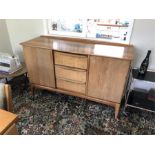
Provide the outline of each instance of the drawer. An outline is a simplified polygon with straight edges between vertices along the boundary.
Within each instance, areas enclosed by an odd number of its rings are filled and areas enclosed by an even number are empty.
[[[56,77],[67,79],[74,81],[80,82],[82,83],[86,83],[86,70],[77,69],[75,68],[67,67],[63,66],[55,65],[55,69]]]
[[[76,92],[80,93],[85,94],[86,86],[86,85],[81,83],[77,83],[69,81],[62,79],[57,78],[56,80],[57,82],[57,88],[69,91]]]
[[[54,54],[55,58],[55,64],[67,66],[72,67],[84,69],[87,69],[87,56],[79,55],[75,54],[71,54],[60,52],[56,52],[55,50]]]

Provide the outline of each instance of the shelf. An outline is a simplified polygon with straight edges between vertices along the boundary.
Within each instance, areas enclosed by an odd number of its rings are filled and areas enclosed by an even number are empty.
[[[105,24],[99,23],[96,25],[101,26],[105,26],[118,27],[128,27],[128,25],[124,25],[116,24]]]
[[[146,75],[141,77],[138,77],[138,69],[133,69],[132,74],[133,74],[133,78],[137,79],[151,82],[155,82],[155,72],[151,71],[147,71]]]
[[[126,105],[129,107],[131,107],[137,109],[143,110],[155,113],[155,111],[144,108],[132,105],[128,104]]]
[[[140,77],[138,75],[138,69],[132,69],[132,82],[129,87],[130,87],[130,89],[128,95],[129,95],[125,104],[125,107],[130,107],[147,111],[151,112],[155,112],[155,103],[154,99],[150,98],[149,96],[151,95],[150,92],[151,89],[155,89],[154,84],[155,86],[155,72],[151,71],[146,71],[148,72],[144,75],[146,76]],[[154,96],[154,91],[153,94]]]
[[[130,94],[129,97],[128,103],[125,105],[127,106],[143,110],[149,111],[151,112],[155,112],[155,102],[148,100],[147,97],[148,94],[147,93],[133,90]]]

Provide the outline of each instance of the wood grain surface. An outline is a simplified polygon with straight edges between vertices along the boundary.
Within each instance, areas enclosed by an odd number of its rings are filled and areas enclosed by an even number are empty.
[[[41,36],[40,37],[21,43],[21,45],[23,45],[33,47],[37,47],[44,48],[52,50],[56,50],[59,51],[72,53],[84,55],[96,55],[100,56],[111,57],[121,59],[127,59],[131,60],[134,58],[133,47],[132,45],[126,45],[114,43],[103,43],[105,42],[99,43],[101,44],[95,42],[89,41],[85,42],[84,40],[81,41],[77,39],[67,39],[56,37],[58,38]]]
[[[14,114],[10,112],[3,110],[0,109],[0,134],[4,134],[9,128],[10,127],[15,123],[17,119],[17,115]]]

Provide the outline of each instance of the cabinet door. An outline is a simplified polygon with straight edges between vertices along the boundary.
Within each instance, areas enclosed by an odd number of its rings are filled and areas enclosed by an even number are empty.
[[[24,46],[24,53],[25,61],[29,76],[30,80],[31,83],[40,85],[50,87],[55,87],[54,69],[53,60],[53,54],[51,50],[39,48],[30,47]]]
[[[122,96],[127,75],[130,63],[130,61],[118,59],[106,58],[104,57],[90,56],[90,66],[89,71],[88,90],[88,96],[114,102],[120,103]]]

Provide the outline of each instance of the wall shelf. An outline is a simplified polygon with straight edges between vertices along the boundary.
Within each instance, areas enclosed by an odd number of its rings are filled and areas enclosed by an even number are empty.
[[[124,25],[116,24],[107,24],[99,23],[96,25],[101,26],[105,26],[118,27],[128,27],[128,25]]]

